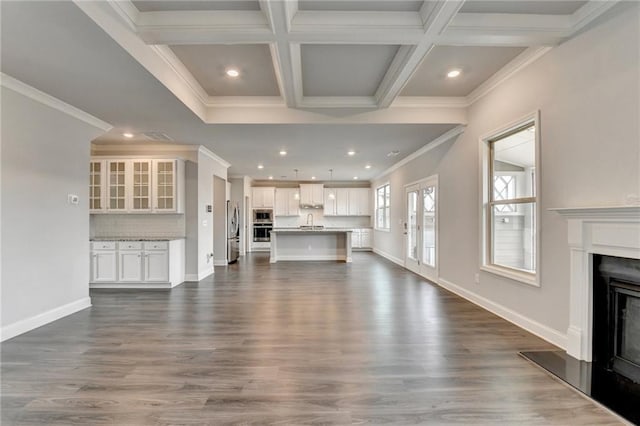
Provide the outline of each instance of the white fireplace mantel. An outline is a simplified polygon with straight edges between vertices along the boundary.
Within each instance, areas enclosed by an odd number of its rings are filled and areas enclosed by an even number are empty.
[[[607,207],[559,208],[548,209],[560,214],[568,219],[568,240],[570,251],[570,319],[567,334],[567,353],[574,358],[590,362],[592,357],[593,281],[592,283],[593,268],[592,255],[597,254],[640,259],[640,206],[611,206]]]

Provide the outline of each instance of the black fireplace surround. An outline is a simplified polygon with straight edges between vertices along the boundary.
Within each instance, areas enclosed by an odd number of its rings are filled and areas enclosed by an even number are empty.
[[[593,349],[592,393],[598,389],[603,390],[596,392],[605,405],[611,406],[615,411],[630,411],[637,412],[632,421],[640,423],[640,260],[600,255],[593,255]]]
[[[640,425],[640,260],[600,255],[593,255],[593,343],[592,362],[579,361],[563,351],[543,351],[521,352],[523,357],[545,369],[567,383],[633,423]]]

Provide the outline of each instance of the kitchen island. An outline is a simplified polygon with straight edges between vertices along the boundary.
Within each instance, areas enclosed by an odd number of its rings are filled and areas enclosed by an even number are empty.
[[[351,235],[352,229],[311,229],[289,228],[274,228],[271,233],[271,251],[270,262],[275,263],[279,261],[319,261],[336,260],[352,263]]]

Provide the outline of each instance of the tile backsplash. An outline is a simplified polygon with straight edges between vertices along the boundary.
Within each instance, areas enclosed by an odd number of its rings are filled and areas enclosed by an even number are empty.
[[[185,237],[185,214],[179,214],[94,214],[90,216],[90,235],[92,238],[97,237]]]

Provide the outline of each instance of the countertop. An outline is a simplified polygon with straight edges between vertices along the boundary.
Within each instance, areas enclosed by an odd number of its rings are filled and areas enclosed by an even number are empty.
[[[92,241],[170,241],[174,240],[185,239],[185,237],[94,237],[89,239]]]
[[[312,229],[290,228],[273,228],[272,233],[315,233],[313,234],[322,233],[342,233],[351,232],[354,230],[350,228],[347,229],[345,228],[332,228]]]

